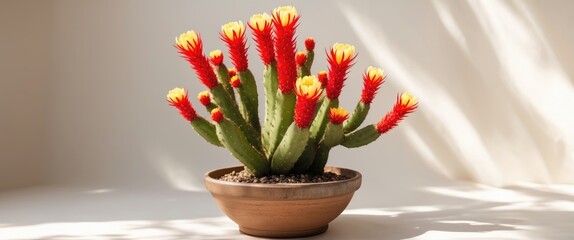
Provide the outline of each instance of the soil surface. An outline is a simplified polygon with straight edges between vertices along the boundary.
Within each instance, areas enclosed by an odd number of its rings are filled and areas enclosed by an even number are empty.
[[[220,177],[219,180],[231,182],[248,183],[262,183],[267,184],[290,183],[315,183],[337,181],[349,179],[349,177],[342,175],[334,174],[336,173],[327,172],[322,175],[306,174],[288,174],[274,175],[266,176],[258,178],[251,175],[247,171],[243,170],[238,172],[234,171]]]

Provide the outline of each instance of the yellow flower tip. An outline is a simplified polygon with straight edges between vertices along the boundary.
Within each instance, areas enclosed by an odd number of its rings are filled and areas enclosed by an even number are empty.
[[[309,100],[317,100],[320,96],[322,92],[321,84],[319,80],[314,76],[306,76],[302,78],[300,78],[297,80],[295,88],[295,92],[299,97],[303,97]]]
[[[167,100],[171,102],[179,102],[185,98],[187,97],[187,93],[185,89],[177,87],[168,92],[167,96]]]
[[[416,98],[414,96],[407,92],[403,93],[402,93],[400,97],[401,104],[407,107],[412,107],[419,103],[418,102]]]
[[[352,45],[344,43],[335,43],[332,47],[331,51],[334,53],[335,57],[335,61],[339,64],[353,57],[355,53],[355,47]]]
[[[209,53],[210,58],[217,58],[221,56],[222,55],[222,51],[218,49],[216,50],[214,50]]]
[[[329,114],[329,118],[332,123],[337,125],[342,123],[343,122],[348,119],[349,115],[349,112],[343,108],[330,108]]]
[[[369,68],[368,66],[367,73],[368,79],[373,82],[377,82],[382,81],[384,77],[384,73],[383,69],[370,66]]]
[[[346,109],[342,108],[331,108],[330,111],[331,114],[337,116],[344,117],[342,118],[347,118],[349,114],[349,113]]]
[[[352,45],[344,43],[336,43],[332,46],[332,50],[335,55],[335,59],[337,63],[340,63],[352,57],[353,57],[355,51],[355,47]]]
[[[241,82],[240,78],[236,75],[230,78],[230,83],[232,86],[232,87],[236,88],[240,87],[242,83]]]
[[[261,13],[263,14],[258,14],[254,15],[250,18],[249,25],[254,29],[258,31],[262,31],[265,30],[265,27],[270,25],[272,20],[271,16],[266,13]]]
[[[235,39],[243,36],[245,32],[245,27],[241,21],[233,21],[235,22],[230,22],[226,24],[222,25],[221,31],[222,30],[223,35],[230,40],[235,40]]]
[[[296,8],[292,6],[281,6],[274,9],[273,14],[278,19],[279,19],[282,26],[287,26],[293,22],[298,16],[298,14]]]
[[[192,31],[188,31],[186,32],[181,34],[175,39],[176,43],[179,47],[184,49],[186,50],[190,50],[190,47],[195,48],[197,43],[199,42],[199,36],[196,32]]]
[[[198,95],[198,99],[206,97],[210,97],[210,95],[209,91],[205,90],[206,91],[199,92]]]

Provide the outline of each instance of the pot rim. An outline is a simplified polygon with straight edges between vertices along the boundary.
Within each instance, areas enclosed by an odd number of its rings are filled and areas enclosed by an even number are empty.
[[[350,176],[350,178],[345,180],[316,183],[279,183],[275,184],[255,183],[241,183],[219,180],[214,178],[233,171],[240,171],[244,169],[243,165],[234,167],[220,168],[206,173],[204,176],[204,183],[207,190],[215,195],[223,195],[237,197],[262,198],[267,198],[282,199],[307,199],[338,196],[351,193],[357,190],[361,184],[362,175],[357,171],[351,169],[328,166],[324,170]]]
[[[267,183],[247,183],[233,182],[221,180],[214,178],[210,175],[217,171],[229,170],[229,172],[233,171],[237,169],[243,170],[245,166],[237,166],[221,168],[210,171],[204,174],[204,177],[206,181],[208,180],[212,182],[217,182],[217,184],[220,184],[234,186],[242,186],[247,185],[256,187],[261,186],[259,187],[272,188],[282,188],[296,186],[304,185],[308,186],[313,185],[330,185],[336,183],[340,183],[352,181],[362,177],[361,173],[355,170],[346,168],[331,166],[325,166],[326,173],[328,169],[329,170],[338,169],[344,171],[353,172],[355,175],[347,179],[334,181],[312,183],[314,182],[304,183],[275,183],[271,184]]]

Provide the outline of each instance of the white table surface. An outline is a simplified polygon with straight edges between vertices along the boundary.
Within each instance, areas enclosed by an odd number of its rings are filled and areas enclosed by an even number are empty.
[[[496,188],[464,183],[453,183],[448,186],[431,186],[409,189],[395,189],[383,200],[369,199],[370,193],[359,190],[350,206],[341,216],[331,223],[327,233],[309,239],[574,239],[574,186],[549,186],[526,184],[508,188]],[[222,214],[207,192],[161,191],[138,189],[90,189],[79,187],[44,187],[14,190],[0,193],[0,240],[39,239],[250,239],[254,238],[240,234],[236,225]]]

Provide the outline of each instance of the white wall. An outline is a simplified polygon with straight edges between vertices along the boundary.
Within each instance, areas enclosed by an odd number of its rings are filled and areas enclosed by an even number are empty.
[[[300,43],[306,36],[314,36],[317,42],[317,56],[313,72],[326,68],[323,51],[335,42],[347,42],[356,45],[359,55],[342,95],[342,106],[352,109],[359,98],[362,72],[368,65],[385,67],[388,78],[373,106],[368,122],[376,122],[392,106],[396,92],[410,90],[420,98],[420,109],[395,130],[371,145],[358,150],[334,149],[331,164],[359,169],[365,176],[365,188],[373,190],[442,182],[448,177],[494,184],[504,184],[516,181],[571,182],[568,173],[572,166],[574,152],[573,129],[568,123],[574,116],[569,107],[573,104],[572,78],[574,71],[572,60],[574,34],[566,23],[573,22],[573,4],[567,1],[540,2],[488,1],[379,1],[337,1],[331,4],[321,2],[215,1],[69,1],[57,0],[44,4],[51,5],[52,17],[37,5],[30,8],[40,13],[38,19],[51,19],[51,32],[47,34],[52,42],[50,84],[37,80],[46,69],[28,71],[36,83],[48,89],[47,106],[30,111],[1,103],[2,107],[19,114],[16,127],[7,127],[17,139],[2,137],[1,141],[17,145],[9,148],[8,156],[19,156],[39,171],[46,156],[48,183],[92,185],[98,187],[171,187],[190,190],[202,189],[202,174],[210,169],[237,164],[225,151],[205,144],[165,101],[166,91],[178,85],[189,89],[192,97],[204,89],[186,63],[180,59],[172,45],[174,36],[191,28],[202,33],[206,51],[225,47],[217,37],[221,25],[233,20],[247,21],[252,14],[271,10],[280,4],[295,4],[302,16],[298,33]],[[262,70],[251,40],[250,65],[257,77]],[[28,145],[30,139],[45,126],[47,130],[46,141]],[[25,114],[47,119],[46,124],[36,122],[27,124]],[[26,23],[1,21],[17,31],[23,31]],[[2,87],[2,99],[14,99],[17,94]],[[15,87],[25,86],[23,82],[11,82],[3,80]],[[45,155],[29,150],[46,148]],[[41,91],[36,88],[38,98],[29,103],[43,99]],[[16,57],[15,49],[1,44]],[[25,156],[16,151],[19,147],[27,150]],[[557,108],[555,102],[564,103],[562,111]],[[26,130],[22,136],[17,129]]]
[[[49,53],[51,49],[50,34],[51,3],[42,1],[1,1],[0,6],[0,189],[12,188],[32,185],[41,182],[45,174],[46,157],[44,148],[47,99],[46,88],[50,81],[49,66]]]

